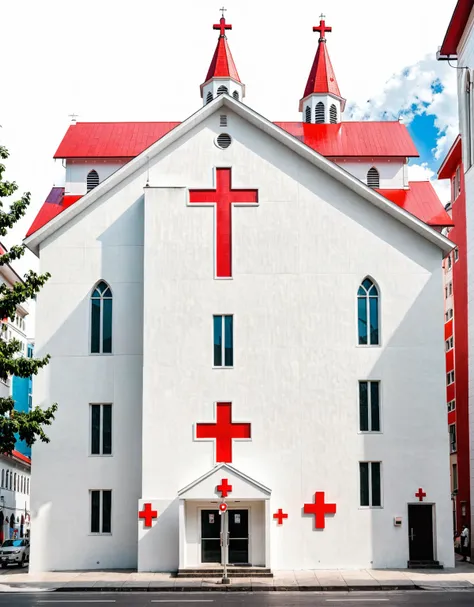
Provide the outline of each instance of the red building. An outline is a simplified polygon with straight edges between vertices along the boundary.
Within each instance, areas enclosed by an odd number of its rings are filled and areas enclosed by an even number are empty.
[[[446,207],[453,220],[454,227],[444,229],[449,239],[456,243],[457,247],[443,262],[445,285],[445,323],[446,357],[446,396],[450,445],[451,484],[453,500],[453,529],[461,530],[463,524],[469,524],[470,516],[470,463],[469,450],[468,369],[468,316],[466,202],[462,161],[462,152],[461,137],[458,136],[438,171],[438,179],[451,179],[451,200]]]

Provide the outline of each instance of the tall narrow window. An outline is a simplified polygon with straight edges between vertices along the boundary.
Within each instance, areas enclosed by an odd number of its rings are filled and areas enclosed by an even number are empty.
[[[378,381],[359,381],[359,409],[360,431],[365,432],[380,432],[380,414],[379,391],[379,387],[380,385]]]
[[[206,104],[210,103],[213,99],[213,97],[212,92],[208,92],[208,93],[206,97]]]
[[[218,87],[217,91],[217,95],[226,94],[228,94],[228,88],[224,85],[222,85]]]
[[[91,533],[100,534],[111,534],[111,490],[90,490],[90,508],[91,518],[90,529]]]
[[[381,462],[360,462],[360,506],[377,507],[381,507],[382,503],[381,496]]]
[[[324,123],[325,121],[325,110],[324,103],[319,101],[316,105],[315,110],[315,122],[318,123]]]
[[[214,367],[233,367],[233,317],[230,315],[219,315],[213,317],[214,325]]]
[[[358,301],[358,343],[361,345],[379,345],[379,296],[377,288],[373,282],[369,278],[365,278],[359,288],[357,297]]]
[[[5,487],[8,491],[9,487],[10,489],[9,484],[9,470],[6,470],[6,482]]]
[[[99,178],[98,174],[96,170],[92,170],[88,173],[87,178],[87,192],[91,191],[93,189],[99,185]]]
[[[91,455],[112,455],[112,404],[90,404],[90,411],[91,435]]]
[[[306,123],[310,123],[311,121],[311,110],[310,106],[306,106],[305,113],[305,121]]]
[[[330,109],[330,123],[335,124],[337,123],[337,109],[335,104],[331,104]]]
[[[378,171],[375,167],[371,167],[373,168],[370,168],[367,174],[367,185],[372,188],[379,188],[380,186],[380,176]]]
[[[452,466],[452,491],[456,491],[458,488],[458,481],[457,468],[457,464],[453,463]]]
[[[456,441],[456,426],[455,424],[451,424],[450,426],[449,424],[450,447],[450,452],[452,453],[456,452],[456,446],[457,448]]]
[[[91,353],[108,354],[112,352],[112,293],[110,288],[104,281],[100,281],[95,288],[91,297]]]

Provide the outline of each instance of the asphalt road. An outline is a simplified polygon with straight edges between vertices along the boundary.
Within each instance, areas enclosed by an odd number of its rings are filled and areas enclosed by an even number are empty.
[[[474,603],[474,591],[452,591],[448,592],[426,591],[380,593],[376,592],[364,593],[285,593],[190,593],[135,593],[131,592],[94,594],[90,593],[31,593],[21,592],[0,594],[0,607],[6,607],[169,607],[239,607],[243,605],[247,607],[364,607],[376,606],[399,607],[405,606],[416,607],[472,607]]]

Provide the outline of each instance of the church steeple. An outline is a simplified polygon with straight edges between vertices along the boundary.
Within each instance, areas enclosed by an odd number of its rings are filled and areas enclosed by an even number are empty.
[[[303,97],[300,101],[299,109],[302,113],[302,122],[313,123],[337,123],[341,121],[341,115],[344,110],[346,100],[342,98],[326,45],[326,32],[331,32],[333,28],[326,26],[325,16],[321,14],[319,26],[314,26],[312,30],[320,33],[316,55],[309,75]]]
[[[205,105],[218,95],[226,93],[239,100],[243,98],[245,94],[245,88],[241,81],[238,73],[227,41],[226,30],[232,29],[232,25],[226,23],[224,15],[225,8],[221,8],[222,14],[219,24],[214,24],[213,29],[220,32],[216,48],[205,80],[201,87],[201,96]]]

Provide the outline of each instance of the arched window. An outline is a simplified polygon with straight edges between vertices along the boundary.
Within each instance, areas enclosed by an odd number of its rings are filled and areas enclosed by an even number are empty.
[[[378,170],[374,167],[370,168],[367,174],[367,185],[372,188],[379,188],[380,186],[380,178]]]
[[[235,90],[232,94],[233,98],[237,100],[239,100],[239,94],[237,90]]]
[[[99,185],[99,178],[98,174],[96,170],[92,170],[88,173],[87,178],[87,192],[91,191],[93,189],[97,186]]]
[[[17,473],[14,473],[14,478],[13,489],[16,493],[17,489]]]
[[[359,287],[357,296],[358,304],[358,343],[361,345],[379,345],[379,295],[377,287],[370,278],[365,278]]]
[[[110,288],[106,282],[100,281],[93,290],[91,297],[91,353],[108,354],[112,352],[112,293]]]
[[[8,491],[9,487],[9,471],[7,468],[6,473],[6,482],[5,487]]]
[[[330,112],[330,123],[335,124],[337,123],[337,108],[335,104],[331,104],[329,114]]]
[[[325,121],[325,108],[323,102],[319,101],[316,105],[315,110],[315,122],[318,123],[324,123]]]
[[[217,91],[217,95],[220,95],[225,93],[228,94],[228,88],[226,86],[222,85],[218,87]]]
[[[1,488],[4,488],[5,475],[5,471],[6,470],[2,469],[1,476]]]
[[[206,97],[206,104],[210,103],[213,99],[213,97],[212,92],[208,92],[208,93]]]
[[[466,69],[465,93],[465,97],[466,135],[463,139],[463,147],[466,143],[466,150],[465,154],[467,165],[466,170],[472,166],[472,130],[473,124],[472,115],[473,111],[472,104],[472,85],[470,71]]]
[[[310,106],[306,106],[305,113],[305,121],[306,123],[310,123],[311,121],[311,110]]]

